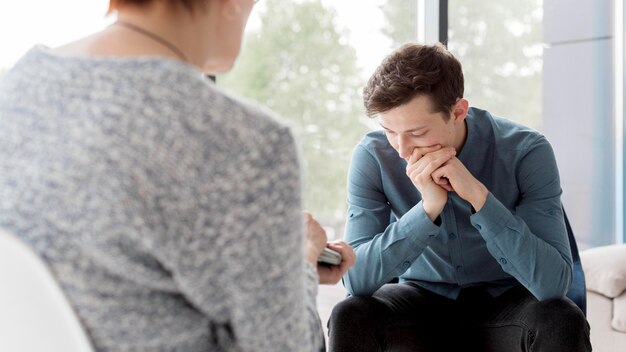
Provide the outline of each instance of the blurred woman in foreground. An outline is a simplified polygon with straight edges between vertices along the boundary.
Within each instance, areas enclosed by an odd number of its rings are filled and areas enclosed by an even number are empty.
[[[326,245],[325,231],[310,215],[306,215],[307,235],[303,245],[299,166],[292,134],[269,113],[226,94],[207,81],[202,74],[229,71],[239,53],[244,27],[255,0],[110,0],[110,10],[118,15],[115,23],[104,30],[53,50],[39,46],[29,51],[0,81],[0,226],[15,232],[46,260],[98,351],[312,351],[323,347],[322,333],[315,307],[317,283],[336,283],[354,260],[352,249],[340,241],[329,246],[343,254],[344,263],[333,267],[317,267],[317,257]]]

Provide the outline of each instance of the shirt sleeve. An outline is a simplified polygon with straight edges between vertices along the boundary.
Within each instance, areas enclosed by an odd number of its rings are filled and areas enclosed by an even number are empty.
[[[390,223],[391,208],[383,191],[379,162],[360,144],[354,151],[349,171],[347,188],[348,196],[348,215],[345,234],[346,242],[353,246],[356,254],[356,264],[345,274],[343,281],[349,294],[360,296],[370,295],[383,285],[404,273],[438,234],[440,229],[426,216],[421,201],[395,222]]]
[[[206,317],[215,344],[226,350],[249,351],[319,351],[323,344],[323,335],[316,307],[317,275],[310,265],[305,265],[303,250],[303,219],[300,202],[300,186],[296,147],[290,132],[282,129],[267,133],[267,139],[254,150],[239,150],[224,160],[219,169],[207,166],[198,168],[197,180],[202,184],[192,184],[186,194],[178,194],[172,204],[163,204],[162,209],[169,225],[163,245],[163,257],[183,296]]]
[[[572,263],[570,248],[564,221],[560,197],[561,191],[558,171],[553,151],[547,140],[541,136],[529,149],[518,165],[517,178],[520,195],[520,199],[513,213],[508,209],[490,193],[485,204],[480,211],[470,217],[471,223],[480,233],[485,240],[490,253],[500,264],[503,270],[513,276],[539,300],[564,297],[571,283]]]

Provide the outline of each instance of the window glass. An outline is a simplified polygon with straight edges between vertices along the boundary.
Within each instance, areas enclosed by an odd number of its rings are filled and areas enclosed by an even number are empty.
[[[488,2],[477,0],[464,0],[462,1],[448,1],[448,47],[462,62],[465,78],[465,95],[471,105],[490,111],[492,114],[510,119],[539,130],[542,128],[542,54],[543,50],[542,37],[543,0],[526,0],[499,2]]]
[[[74,40],[86,35],[100,30],[114,20],[114,16],[106,16],[108,0],[57,0],[53,1],[37,0],[21,0],[19,1],[0,1],[0,43],[2,43],[2,50],[0,50],[0,74],[12,67],[17,60],[35,45],[40,44],[50,47],[56,47]]]

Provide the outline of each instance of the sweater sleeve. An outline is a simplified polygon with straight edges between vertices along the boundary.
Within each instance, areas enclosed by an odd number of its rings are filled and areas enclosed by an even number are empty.
[[[226,350],[247,351],[317,351],[323,346],[323,336],[316,308],[317,275],[313,269],[303,264],[303,223],[301,208],[299,170],[296,148],[291,134],[286,128],[262,131],[263,139],[253,148],[242,146],[222,161],[219,169],[210,163],[199,167],[196,182],[192,182],[186,193],[176,195],[177,199],[171,204],[165,203],[161,205],[168,224],[164,256],[164,260],[185,298],[207,317],[215,343]]]

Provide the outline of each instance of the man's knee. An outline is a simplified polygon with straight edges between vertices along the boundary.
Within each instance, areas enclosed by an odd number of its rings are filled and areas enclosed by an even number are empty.
[[[580,309],[570,301],[566,299],[551,299],[533,304],[529,313],[532,315],[534,335],[536,347],[541,346],[559,346],[564,351],[589,351],[591,346],[589,340],[589,327],[586,318]],[[549,349],[538,349],[541,350],[551,350]]]
[[[371,297],[350,297],[336,304],[332,312],[328,323],[329,341],[329,349],[334,352],[345,351],[378,351],[382,343],[383,336],[381,335],[384,330],[382,327],[384,314],[381,314],[380,303],[375,299]]]
[[[372,297],[357,297],[353,296],[345,299],[337,304],[333,309],[328,323],[329,327],[332,325],[356,324],[357,322],[360,324],[368,322],[380,313],[376,312],[378,304]]]
[[[534,303],[531,308],[531,313],[536,324],[540,327],[552,329],[557,328],[562,328],[566,330],[576,330],[581,331],[586,328],[587,324],[586,318],[580,309],[570,301],[566,299],[551,299]]]

